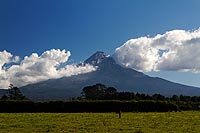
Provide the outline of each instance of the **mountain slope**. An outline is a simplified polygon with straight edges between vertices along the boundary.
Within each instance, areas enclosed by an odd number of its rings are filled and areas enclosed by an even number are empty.
[[[200,95],[200,88],[188,86],[183,85],[175,83],[159,78],[154,78],[146,75],[142,73],[129,68],[125,68],[115,63],[114,58],[106,56],[106,54],[102,52],[97,52],[89,58],[83,63],[79,65],[90,64],[98,67],[97,70],[89,73],[71,76],[72,77],[65,77],[58,79],[53,79],[42,82],[21,87],[22,92],[28,97],[35,100],[64,99],[68,99],[79,96],[81,92],[83,87],[96,84],[96,83],[100,83],[117,88],[118,91],[128,91],[135,92],[146,93],[150,94],[159,93],[166,96],[170,96],[175,94],[178,95],[182,94],[185,95]]]

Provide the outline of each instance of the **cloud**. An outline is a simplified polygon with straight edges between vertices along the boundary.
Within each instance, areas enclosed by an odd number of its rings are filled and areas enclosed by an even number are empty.
[[[7,88],[11,82],[13,84],[16,86],[20,87],[28,84],[35,83],[46,80],[51,79],[61,78],[62,77],[74,75],[90,72],[95,70],[97,69],[92,66],[87,64],[83,66],[78,66],[74,64],[70,65],[66,65],[66,63],[71,55],[69,51],[57,49],[52,49],[48,51],[46,51],[40,55],[36,54],[38,53],[33,53],[29,56],[25,56],[20,62],[18,56],[14,56],[10,53],[6,51],[0,52],[0,88]],[[18,64],[17,64],[13,62],[17,62],[18,60]]]
[[[159,34],[153,37],[142,37],[128,40],[127,42],[120,47],[116,49],[114,54],[113,56],[116,61],[117,62],[121,65],[126,67],[131,68],[142,71],[158,71],[162,70],[171,71],[190,71],[195,73],[199,73],[200,71],[200,29],[193,31],[177,30],[169,31],[164,34]]]

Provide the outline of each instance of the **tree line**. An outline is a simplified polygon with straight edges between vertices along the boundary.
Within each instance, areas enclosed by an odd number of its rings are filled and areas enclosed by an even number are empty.
[[[82,92],[82,96],[77,99],[95,100],[156,100],[167,101],[184,102],[192,102],[196,103],[200,102],[200,96],[187,96],[179,95],[181,96],[175,95],[174,95],[171,97],[166,97],[160,94],[156,94],[150,95],[142,93],[126,92],[119,92],[113,87],[107,87],[104,85],[99,83],[99,84],[84,87]]]
[[[72,113],[89,112],[120,112],[118,111],[127,112],[161,112],[176,111],[179,109],[178,108],[175,104],[163,101],[152,101],[148,100],[144,101],[119,101],[111,100],[113,101],[107,100],[98,100],[90,101],[92,100],[72,101],[49,101],[43,102],[23,101],[16,101],[14,100],[10,101],[2,100],[1,102],[0,100],[0,104],[1,110],[0,108],[0,113],[6,112],[10,113],[15,112],[29,112],[33,113],[38,112],[44,112],[55,113],[60,112],[64,113],[69,113],[74,112]]]
[[[46,101],[40,102],[32,101],[27,98],[21,93],[20,89],[11,85],[7,95],[3,95],[0,101],[0,112],[116,112],[120,111],[127,112],[155,112],[153,111],[160,112],[172,111],[189,110],[200,110],[200,97],[194,97],[180,95],[180,96],[175,95],[170,98],[163,96],[159,94],[150,95],[130,92],[118,92],[116,88],[111,87],[107,87],[102,84],[98,84],[91,86],[87,86],[83,88],[81,97],[75,98],[73,100],[63,101]]]

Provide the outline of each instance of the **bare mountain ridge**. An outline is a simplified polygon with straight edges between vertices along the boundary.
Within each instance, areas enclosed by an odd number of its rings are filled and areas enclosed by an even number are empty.
[[[101,83],[107,85],[105,86],[110,86],[114,87],[119,91],[126,91],[143,93],[148,94],[153,94],[158,93],[167,96],[171,96],[175,94],[178,95],[182,94],[183,95],[188,95],[193,96],[195,95],[200,96],[200,88],[189,86],[179,84],[175,83],[156,77],[151,77],[135,70],[129,68],[125,68],[117,64],[111,56],[107,56],[104,52],[98,51],[86,60],[81,64],[78,65],[90,64],[98,67],[96,71],[91,72],[84,74],[76,75],[68,77],[64,77],[59,79],[52,79],[38,83],[34,84],[26,85],[28,86],[21,87],[22,92],[31,99],[36,100],[57,100],[68,99],[79,96],[81,92],[83,87],[90,85],[93,85],[97,83]]]

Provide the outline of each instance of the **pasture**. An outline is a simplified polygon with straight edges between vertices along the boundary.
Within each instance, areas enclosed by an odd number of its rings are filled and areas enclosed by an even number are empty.
[[[120,120],[117,113],[0,113],[0,133],[27,133],[46,132],[67,133],[72,132],[81,133],[92,132],[90,133],[96,132],[103,133],[108,132],[119,133],[117,132],[132,133],[161,133],[159,132],[166,133],[180,133],[184,132],[186,133],[190,132],[195,133],[199,132],[200,128],[200,111],[185,111],[181,112],[173,112],[167,113],[169,112],[161,113],[156,112],[146,113],[123,113]]]

